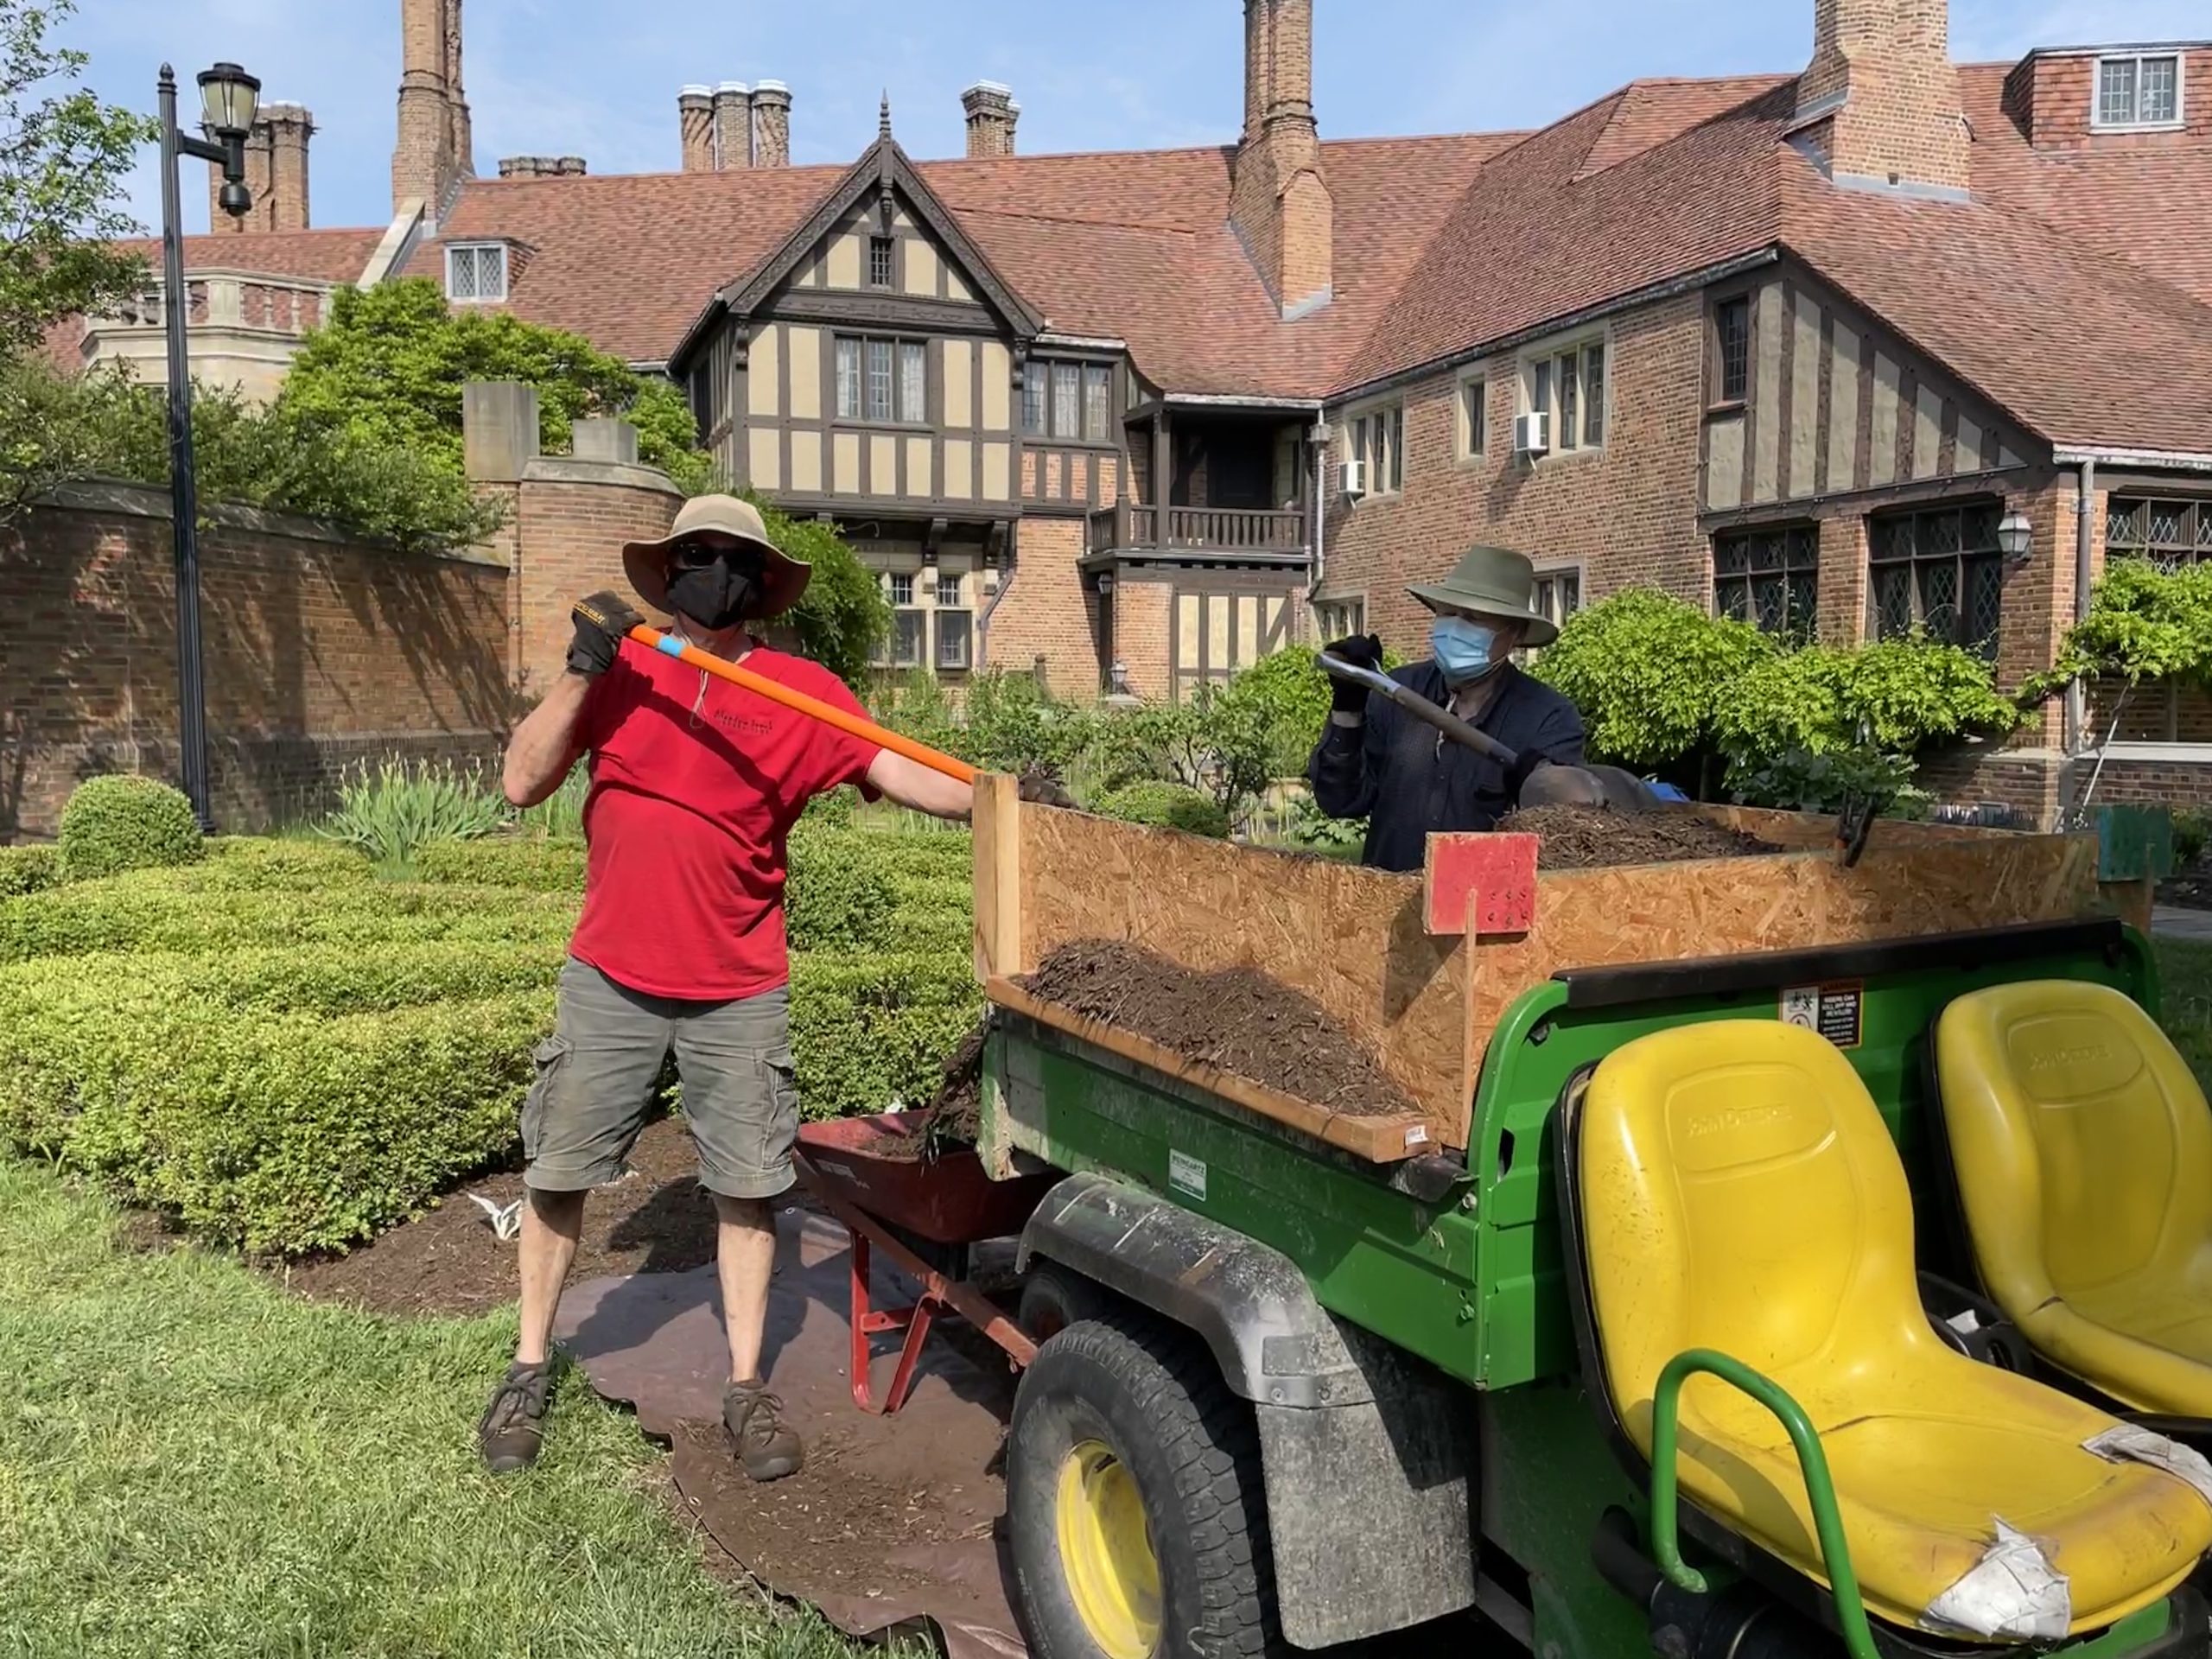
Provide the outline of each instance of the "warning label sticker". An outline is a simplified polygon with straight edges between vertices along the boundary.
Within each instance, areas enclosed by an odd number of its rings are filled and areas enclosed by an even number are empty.
[[[1779,998],[1779,1017],[1785,1022],[1817,1033],[1841,1050],[1859,1046],[1863,1039],[1863,986],[1858,983],[1786,988]]]

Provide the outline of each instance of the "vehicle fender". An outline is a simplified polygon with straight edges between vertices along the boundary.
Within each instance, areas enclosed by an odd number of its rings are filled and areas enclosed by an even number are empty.
[[[1301,1271],[1282,1253],[1144,1190],[1094,1173],[1065,1179],[1048,1194],[1021,1236],[1019,1265],[1025,1272],[1039,1257],[1083,1276],[1193,1333],[1207,1345],[1230,1389],[1255,1407],[1281,1627],[1294,1647],[1315,1649],[1404,1629],[1473,1605],[1476,1589],[1472,1396],[1429,1366],[1321,1308]]]

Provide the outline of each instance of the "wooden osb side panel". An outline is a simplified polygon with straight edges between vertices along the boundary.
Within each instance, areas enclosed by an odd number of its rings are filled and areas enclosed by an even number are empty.
[[[1058,945],[1081,939],[1125,940],[1195,970],[1210,971],[1249,963],[1313,1000],[1417,1102],[1438,1144],[1464,1146],[1469,1101],[1462,1092],[1464,958],[1461,939],[1430,938],[1421,928],[1421,879],[1370,871],[1326,860],[1255,849],[1028,804],[1020,807],[1020,957],[1031,969]]]
[[[1469,1005],[1471,1042],[1478,1045],[1507,1006],[1530,986],[1561,969],[1785,950],[2072,918],[2099,909],[2094,837],[1971,833],[1961,839],[1869,849],[1854,868],[1846,869],[1823,851],[1545,874],[1541,877],[1535,928],[1522,938],[1479,943]]]
[[[1835,817],[1729,805],[1707,804],[1690,809],[1707,818],[1756,836],[1777,847],[1792,850],[1809,850],[1834,845],[1837,823]],[[2018,833],[1977,827],[1884,818],[1877,821],[1869,836],[1868,850],[2001,839]]]

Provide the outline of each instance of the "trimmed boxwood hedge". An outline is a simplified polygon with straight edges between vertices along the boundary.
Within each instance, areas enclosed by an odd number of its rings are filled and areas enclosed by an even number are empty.
[[[93,879],[131,869],[184,864],[200,859],[204,850],[203,833],[186,796],[172,786],[149,777],[119,774],[91,779],[74,788],[65,804],[60,820],[57,844],[63,869],[70,880]]]

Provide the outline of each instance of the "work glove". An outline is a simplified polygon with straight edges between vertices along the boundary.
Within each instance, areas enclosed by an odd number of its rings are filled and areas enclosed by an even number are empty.
[[[1025,770],[1018,778],[1018,798],[1025,802],[1072,809],[1077,804],[1062,785],[1054,772],[1048,767],[1038,766]]]
[[[566,660],[569,671],[589,679],[601,675],[613,664],[620,642],[630,629],[645,622],[645,616],[613,591],[601,591],[577,601],[572,613],[575,632]]]
[[[1518,751],[1516,763],[1507,772],[1507,791],[1509,798],[1518,802],[1529,780],[1539,769],[1553,764],[1549,756],[1542,751],[1531,747]]]
[[[1351,664],[1376,671],[1381,671],[1382,654],[1380,639],[1373,634],[1344,638],[1324,646],[1325,653]],[[1353,681],[1331,677],[1332,710],[1347,715],[1363,715],[1370,694],[1368,688]]]

